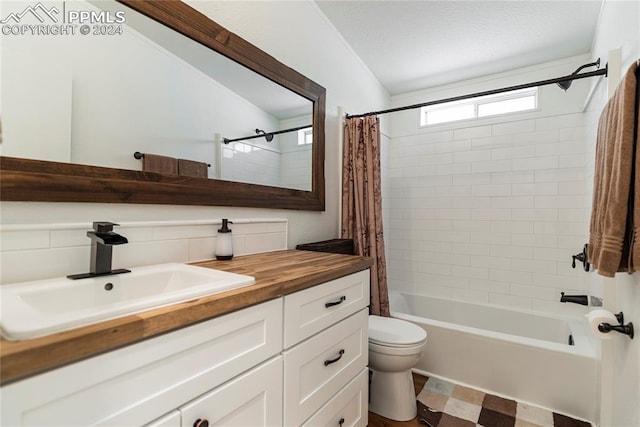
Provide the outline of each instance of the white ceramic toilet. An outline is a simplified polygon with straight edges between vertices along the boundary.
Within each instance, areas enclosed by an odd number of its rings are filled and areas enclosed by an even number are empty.
[[[372,371],[370,387],[370,395],[369,410],[388,419],[399,421],[406,421],[415,417],[417,413],[416,402],[411,369],[419,360],[427,340],[426,331],[420,327],[407,321],[393,318],[369,315],[369,367]]]

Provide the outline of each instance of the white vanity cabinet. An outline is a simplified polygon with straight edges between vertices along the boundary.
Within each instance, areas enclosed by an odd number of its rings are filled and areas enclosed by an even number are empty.
[[[284,297],[284,334],[285,348],[283,352],[284,362],[284,425],[297,426],[306,422],[308,425],[363,426],[367,425],[368,387],[368,329],[369,271],[365,270]]]
[[[368,378],[367,370],[368,340],[369,270],[365,270],[250,307],[71,364],[1,387],[0,396],[2,406],[0,426],[112,426],[191,427],[204,419],[209,425],[234,426],[365,426],[367,422]]]
[[[160,426],[173,425],[170,412],[207,393],[226,382],[275,356],[274,365],[281,364],[282,334],[282,299],[279,298],[110,352],[5,386],[0,389],[2,403],[1,426],[46,426],[50,425],[79,426],[105,425],[116,426],[140,426],[153,422]],[[217,398],[226,391],[228,400],[242,400],[247,390],[230,387],[220,392]],[[168,420],[153,421],[168,414]],[[193,425],[189,419],[182,425]],[[281,387],[275,395],[281,395]],[[281,398],[274,403],[280,405]]]

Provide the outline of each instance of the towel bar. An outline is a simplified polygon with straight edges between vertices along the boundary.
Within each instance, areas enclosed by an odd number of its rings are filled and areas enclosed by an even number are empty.
[[[142,153],[138,151],[136,151],[133,156],[134,156],[135,159],[142,160],[140,159],[144,158],[144,153]],[[207,167],[211,167],[211,164],[207,163]]]

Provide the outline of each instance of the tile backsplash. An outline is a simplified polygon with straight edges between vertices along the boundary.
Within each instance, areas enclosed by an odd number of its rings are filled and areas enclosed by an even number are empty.
[[[74,223],[68,224],[0,225],[0,283],[4,284],[49,278],[87,272],[89,268],[90,241],[85,232],[92,229],[92,223]],[[191,262],[214,259],[216,233],[222,221],[218,220],[132,222],[121,222],[115,231],[129,239],[129,244],[115,246],[113,250],[113,268],[127,268],[169,262]],[[288,223],[286,219],[232,219],[234,256],[287,249],[287,237]]]

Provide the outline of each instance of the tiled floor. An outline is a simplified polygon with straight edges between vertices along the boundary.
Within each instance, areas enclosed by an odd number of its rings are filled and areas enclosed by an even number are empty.
[[[375,414],[369,413],[369,426],[375,427],[410,426],[451,427],[474,427],[478,426],[491,427],[591,427],[590,423],[575,419],[540,408],[461,386],[432,377],[428,379],[414,373],[414,382],[418,403],[418,416],[414,419],[407,422],[397,422],[386,419]]]

